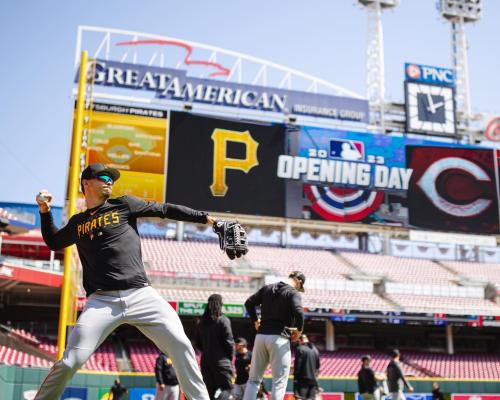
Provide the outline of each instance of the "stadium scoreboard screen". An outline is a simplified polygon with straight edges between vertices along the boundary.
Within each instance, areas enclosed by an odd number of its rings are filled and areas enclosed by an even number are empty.
[[[87,162],[102,162],[121,170],[122,177],[116,186],[116,195],[131,194],[151,200],[184,204],[211,212],[228,212],[261,216],[357,223],[486,234],[499,234],[499,151],[476,147],[439,142],[424,138],[383,135],[354,131],[231,119],[182,112],[94,103],[91,114],[87,151]]]

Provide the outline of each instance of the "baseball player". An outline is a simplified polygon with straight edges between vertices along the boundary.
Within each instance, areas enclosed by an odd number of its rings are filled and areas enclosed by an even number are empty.
[[[304,399],[311,400],[315,398],[316,390],[318,386],[317,376],[319,375],[320,363],[320,358],[318,349],[310,342],[307,336],[304,333],[300,338],[300,344],[297,348],[295,353],[294,370],[294,393],[296,399]]]
[[[405,400],[406,398],[403,391],[405,385],[410,393],[414,390],[410,383],[406,379],[403,371],[401,367],[400,358],[400,353],[398,349],[394,349],[391,353],[391,360],[387,367],[387,375],[388,387],[392,400]]]
[[[128,196],[111,199],[113,185],[120,177],[119,170],[100,164],[91,164],[81,174],[81,188],[85,198],[87,210],[71,217],[66,226],[58,230],[54,224],[50,208],[52,197],[45,189],[38,194],[37,201],[41,215],[42,236],[50,249],[55,250],[76,244],[83,270],[83,286],[87,294],[87,303],[68,339],[63,358],[54,364],[35,396],[35,400],[54,400],[60,397],[67,383],[101,343],[119,326],[126,323],[135,326],[157,345],[160,350],[170,355],[182,389],[189,400],[210,400],[202,379],[193,348],[175,311],[151,286],[142,263],[140,239],[137,228],[137,217],[157,217],[199,223],[213,224],[214,231],[219,235],[221,249],[234,258],[246,254],[246,234],[239,224],[226,221],[216,221],[206,213],[178,205],[166,203],[147,202],[136,197]],[[227,236],[237,231],[238,235],[231,238],[230,242],[244,238],[239,247],[229,246]]]
[[[234,354],[234,340],[230,320],[223,314],[222,309],[223,302],[220,294],[213,294],[209,296],[206,307],[197,328],[196,337],[196,345],[202,353],[200,362],[202,375],[211,400],[217,398],[221,400],[229,399],[232,388],[232,376],[233,374],[232,361]]]
[[[272,376],[272,389],[271,400],[282,400],[285,394],[291,363],[290,339],[294,341],[298,341],[302,332],[304,323],[303,310],[300,292],[304,292],[305,275],[299,271],[295,271],[290,274],[287,282],[280,282],[267,285],[248,298],[245,304],[246,309],[257,330],[252,356],[252,360],[249,377],[243,400],[255,400],[267,365],[271,362]],[[257,318],[256,309],[259,305],[261,309],[261,320]]]
[[[177,377],[170,358],[165,354],[162,351],[158,356],[155,363],[156,394],[155,400],[179,400],[179,386]]]
[[[236,351],[235,358],[235,363],[234,361],[236,375],[235,382],[233,386],[233,393],[232,393],[234,400],[241,400],[244,394],[247,381],[248,381],[252,355],[252,352],[248,350],[247,345],[247,340],[242,337],[235,339],[235,347]]]
[[[358,390],[361,395],[362,400],[380,400],[380,395],[379,383],[386,379],[384,374],[375,373],[371,367],[371,361],[372,359],[370,355],[364,355],[361,359],[362,364],[361,368],[358,373]]]
[[[123,385],[121,383],[119,378],[115,379],[114,384],[110,389],[109,395],[110,394],[112,399],[115,400],[119,400],[123,399],[126,394],[128,393],[128,389]]]

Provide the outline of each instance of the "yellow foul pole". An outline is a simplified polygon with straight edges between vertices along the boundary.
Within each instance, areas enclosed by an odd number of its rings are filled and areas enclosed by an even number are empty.
[[[80,166],[80,153],[82,138],[84,110],[86,77],[88,56],[86,51],[82,51],[80,69],[76,111],[73,133],[68,188],[69,197],[68,200],[68,219],[75,214],[78,191]],[[66,247],[64,250],[64,275],[63,284],[61,292],[58,334],[58,359],[62,358],[66,343],[66,339],[69,311],[71,297],[72,255],[72,247]]]

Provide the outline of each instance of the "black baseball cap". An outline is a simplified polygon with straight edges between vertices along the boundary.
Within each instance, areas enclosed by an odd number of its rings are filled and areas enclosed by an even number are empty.
[[[241,337],[240,337],[235,340],[235,344],[240,345],[247,346],[247,340],[245,338]]]
[[[300,286],[297,290],[301,291],[299,292],[304,292],[304,285],[306,280],[305,276],[302,272],[298,271],[292,271],[294,272],[290,273],[289,278],[291,278],[295,279],[299,281],[301,285]]]
[[[104,175],[108,176],[114,180],[112,181],[117,181],[120,177],[120,171],[114,168],[110,168],[103,164],[99,163],[94,163],[96,164],[91,164],[86,167],[83,171],[81,175],[81,180],[87,179],[85,180],[96,178],[97,176]]]

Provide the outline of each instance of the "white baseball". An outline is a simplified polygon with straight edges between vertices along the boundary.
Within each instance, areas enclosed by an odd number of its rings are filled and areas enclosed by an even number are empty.
[[[49,202],[51,200],[51,196],[47,193],[44,193],[40,192],[37,197],[37,199],[41,202]]]

